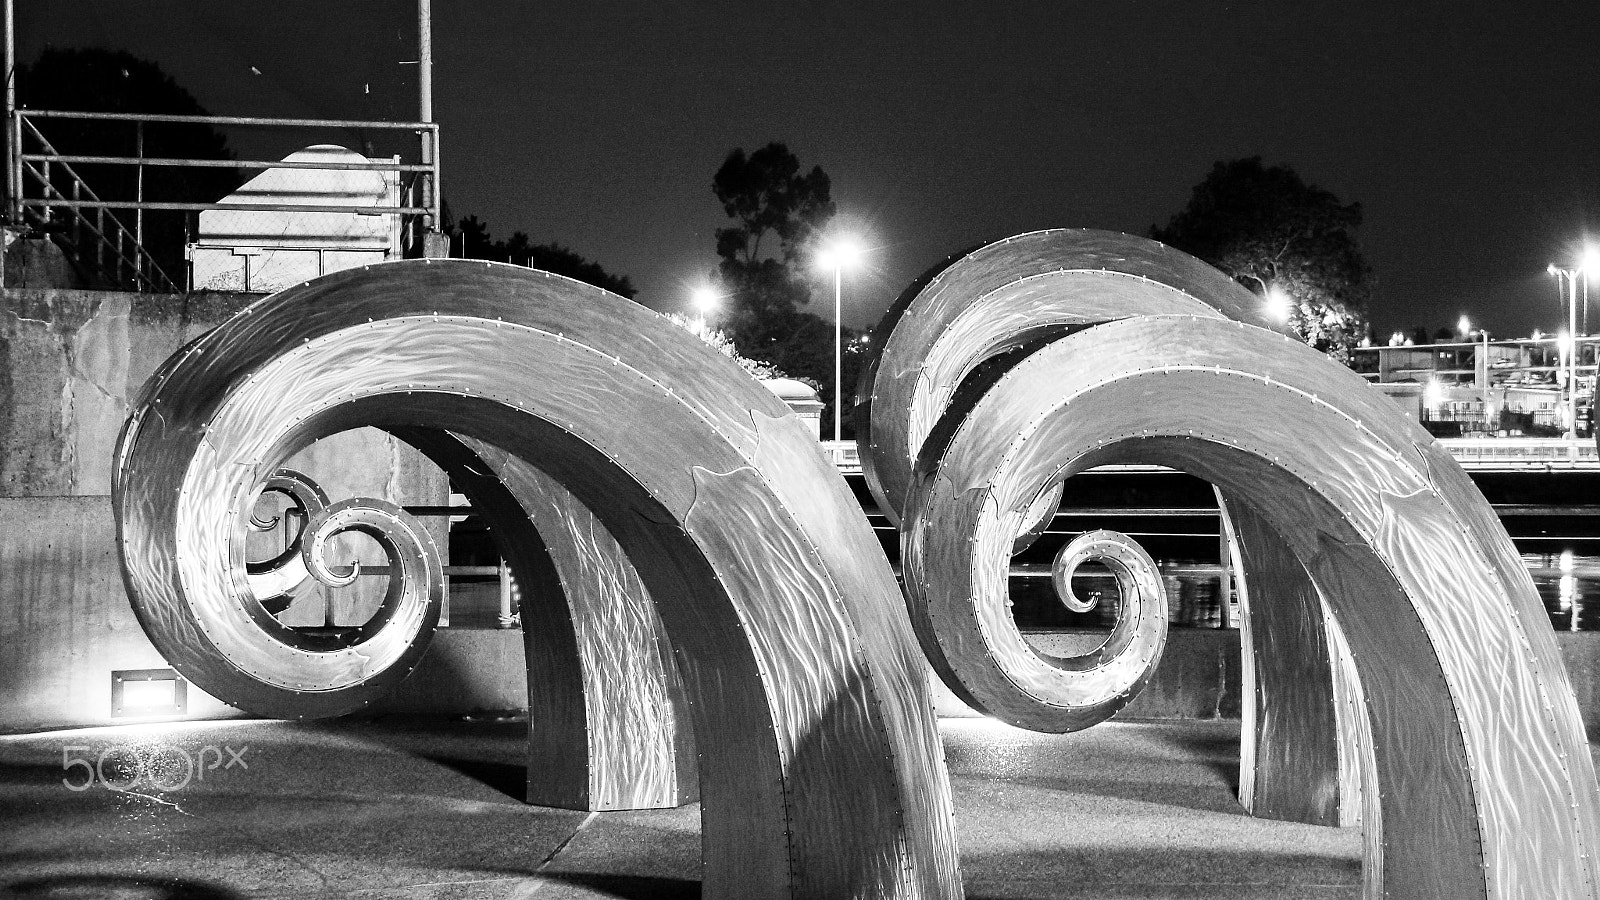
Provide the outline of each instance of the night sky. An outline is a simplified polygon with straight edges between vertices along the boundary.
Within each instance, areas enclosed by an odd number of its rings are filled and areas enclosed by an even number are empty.
[[[523,229],[537,242],[557,241],[634,280],[646,305],[677,310],[716,263],[713,231],[727,222],[709,184],[727,152],[778,140],[830,174],[841,220],[872,245],[870,269],[846,280],[846,323],[868,325],[917,274],[950,252],[1031,229],[1078,225],[1142,233],[1176,213],[1215,160],[1257,155],[1365,208],[1361,239],[1379,280],[1370,313],[1381,334],[1397,328],[1451,326],[1463,312],[1499,337],[1557,328],[1562,313],[1547,263],[1572,261],[1587,230],[1600,239],[1600,3],[1301,2],[803,3],[471,3],[434,0],[435,112],[442,129],[444,195],[455,215],[478,214],[498,238]],[[30,62],[44,45],[117,47],[159,63],[215,114],[414,119],[417,109],[414,2],[17,2],[19,60]],[[229,135],[243,157],[253,148],[250,135]],[[1600,330],[1599,285],[1591,324]]]

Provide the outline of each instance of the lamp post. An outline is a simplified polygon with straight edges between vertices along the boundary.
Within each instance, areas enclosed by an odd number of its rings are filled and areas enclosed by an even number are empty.
[[[817,265],[824,270],[831,269],[834,276],[835,298],[835,324],[833,422],[833,441],[842,441],[842,409],[843,401],[842,368],[842,273],[844,268],[857,263],[862,253],[859,245],[851,238],[835,238],[824,245],[817,258]]]
[[[1588,248],[1579,266],[1571,268],[1559,267],[1551,263],[1546,272],[1557,277],[1559,290],[1564,278],[1567,288],[1568,324],[1564,337],[1558,343],[1561,353],[1562,365],[1566,373],[1566,396],[1567,439],[1575,442],[1577,435],[1576,394],[1577,384],[1576,353],[1578,286],[1580,276],[1600,266],[1600,258],[1594,248]]]

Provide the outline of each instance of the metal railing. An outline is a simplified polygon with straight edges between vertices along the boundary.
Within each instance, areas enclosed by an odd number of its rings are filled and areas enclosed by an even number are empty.
[[[1444,438],[1437,441],[1466,469],[1537,469],[1600,469],[1600,445],[1589,439],[1543,438]],[[842,474],[857,474],[862,471],[856,441],[821,441],[824,451]],[[1119,465],[1102,468],[1121,471],[1160,471],[1165,467],[1145,465]],[[1188,510],[1178,510],[1165,514],[1186,515]],[[1145,510],[1140,515],[1164,514]]]
[[[43,204],[65,203],[70,222],[70,236],[62,248],[79,267],[93,270],[109,275],[111,281],[120,285],[130,280],[134,289],[141,292],[175,291],[175,284],[143,246],[141,233],[131,232],[115,215],[107,216],[104,203],[69,164],[79,158],[62,158],[33,124],[18,117],[18,129],[37,141],[45,152],[31,157],[15,153],[17,170],[32,176],[41,186]],[[20,225],[47,229],[52,225],[50,209],[18,202],[25,191],[14,189],[12,221]],[[57,187],[52,177],[52,157],[59,160],[60,174],[66,177],[70,198]],[[12,147],[22,146],[17,132],[13,132]],[[94,255],[92,261],[84,243],[92,243]],[[83,211],[93,209],[93,222]],[[41,165],[34,165],[32,160],[42,158]],[[25,184],[19,176],[14,184]],[[84,241],[85,234],[93,237],[91,241]]]
[[[76,263],[116,282],[142,291],[175,289],[175,280],[159,266],[145,245],[144,213],[148,211],[204,211],[304,213],[348,213],[410,217],[427,229],[435,229],[441,220],[439,131],[437,123],[85,112],[17,109],[11,119],[7,175],[8,217],[13,226],[54,232]],[[347,129],[414,132],[418,139],[418,162],[382,161],[363,162],[205,159],[144,156],[145,130],[151,124],[310,130]],[[174,167],[196,169],[366,171],[392,173],[404,186],[395,205],[357,205],[230,202],[185,202],[145,197],[145,169]],[[60,153],[35,123],[40,120],[127,123],[133,128],[135,153],[129,156]],[[105,199],[96,194],[74,167],[89,165],[129,166],[135,170],[133,199]],[[131,217],[114,215],[113,210],[134,212]]]

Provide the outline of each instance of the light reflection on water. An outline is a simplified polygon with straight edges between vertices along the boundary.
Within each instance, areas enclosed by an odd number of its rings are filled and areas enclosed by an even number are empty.
[[[1522,554],[1523,561],[1528,566],[1536,588],[1555,627],[1560,630],[1577,631],[1600,631],[1600,556],[1574,555],[1569,552],[1561,554]]]

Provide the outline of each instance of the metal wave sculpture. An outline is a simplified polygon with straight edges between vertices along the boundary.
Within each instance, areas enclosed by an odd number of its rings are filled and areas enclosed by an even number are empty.
[[[517,457],[474,438],[436,429],[407,428],[394,431],[442,467],[487,523],[523,594],[522,622],[528,686],[529,732],[526,800],[535,804],[587,810],[642,809],[680,806],[697,798],[694,745],[687,696],[659,617],[643,580],[603,523],[560,484]]]
[[[299,519],[299,528],[282,552],[265,561],[247,563],[249,587],[254,598],[271,614],[276,615],[289,606],[298,590],[313,579],[301,551],[307,520],[326,509],[331,504],[328,495],[320,486],[306,475],[292,469],[280,468],[263,484],[262,495],[279,494],[287,498],[291,504],[283,513],[264,520],[251,512],[250,530],[266,532],[276,528],[281,521]],[[291,519],[290,510],[296,515]]]
[[[1181,313],[1257,321],[1250,295],[1212,267],[1157,243],[1094,230],[1058,230],[1023,235],[975,250],[904,293],[878,325],[881,351],[863,376],[857,430],[866,434],[861,458],[869,486],[885,515],[901,524],[908,608],[931,663],[950,689],[970,705],[1020,727],[1058,732],[1082,729],[1108,718],[1138,694],[1158,661],[1166,629],[1165,596],[1159,589],[1124,595],[1118,632],[1105,647],[1069,658],[1042,657],[1027,644],[1011,620],[1006,573],[1008,555],[982,554],[980,570],[949,572],[957,547],[1004,533],[1010,555],[1023,551],[1052,519],[1063,493],[1061,477],[1030,485],[984,519],[982,536],[908,514],[920,454],[930,466],[973,405],[1020,360],[1056,339],[1100,322],[1128,316]],[[1137,621],[1139,640],[1121,640],[1122,630]],[[1070,606],[1072,599],[1057,578],[1057,595]]]
[[[1237,522],[1255,634],[1246,637],[1247,668],[1263,693],[1245,756],[1266,756],[1273,788],[1360,791],[1366,850],[1366,897],[1595,897],[1600,878],[1600,800],[1576,702],[1532,581],[1489,506],[1450,456],[1362,379],[1297,341],[1264,329],[1249,294],[1198,262],[1147,240],[1102,232],[1056,231],[1025,235],[972,252],[909,293],[886,317],[880,360],[864,379],[860,420],[868,435],[864,463],[883,508],[901,520],[908,606],[936,670],[981,707],[1043,728],[1082,727],[1127,700],[1116,693],[1083,700],[1053,689],[1035,670],[1082,668],[1032,653],[1005,612],[1007,561],[1020,536],[1034,529],[1041,501],[1075,473],[1106,463],[1159,464],[1190,472],[1218,486]],[[1301,650],[1319,653],[1310,689],[1287,684]],[[1299,691],[1321,704],[1296,720],[1286,705]],[[1345,756],[1345,772],[1318,786],[1331,757]],[[1304,761],[1321,769],[1294,785],[1293,769]],[[1310,816],[1316,801],[1284,815]]]
[[[349,647],[309,646],[274,623],[252,593],[243,550],[250,509],[284,458],[319,437],[360,425],[451,444],[434,449],[479,472],[473,490],[502,504],[497,529],[549,495],[518,487],[518,473],[536,469],[593,515],[629,562],[665,636],[696,735],[706,896],[959,897],[949,788],[915,637],[905,623],[897,586],[848,490],[783,403],[702,342],[644,309],[598,289],[545,273],[495,264],[439,260],[392,263],[330,275],[265,299],[178,353],[152,380],[119,442],[115,502],[126,583],[144,630],[177,669],[222,700],[274,716],[328,715],[357,708],[412,668],[434,622],[407,602]],[[501,535],[524,549],[517,573],[525,607],[562,602],[560,574],[544,546]],[[529,702],[569,701],[585,670],[573,637],[556,640],[567,656],[529,662],[559,673],[567,686]],[[641,753],[655,732],[603,754]],[[604,642],[607,628],[592,622],[571,630]],[[571,710],[534,711],[569,724],[585,719]],[[623,630],[633,642],[656,627],[641,621]],[[606,697],[609,706],[638,708],[639,696]]]

